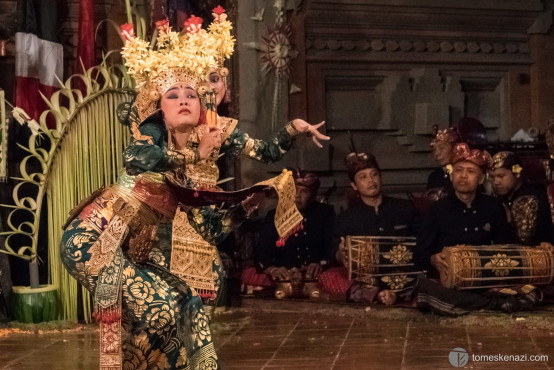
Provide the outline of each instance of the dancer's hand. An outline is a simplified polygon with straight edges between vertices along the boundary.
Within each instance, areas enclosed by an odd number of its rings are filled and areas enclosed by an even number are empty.
[[[246,217],[250,217],[253,213],[253,212],[257,210],[260,204],[264,202],[267,198],[265,192],[265,191],[261,192],[257,192],[249,196],[244,200],[241,203],[242,208],[244,209],[246,216]]]
[[[295,119],[291,122],[296,130],[301,133],[305,133],[313,138],[311,139],[317,147],[323,148],[319,140],[330,140],[329,136],[324,135],[318,131],[318,128],[325,124],[325,120],[315,125],[312,125],[305,121],[301,119]]]
[[[211,154],[214,148],[219,148],[222,144],[221,135],[221,131],[218,129],[213,129],[206,133],[199,142],[198,151],[200,159],[204,159],[208,158]]]

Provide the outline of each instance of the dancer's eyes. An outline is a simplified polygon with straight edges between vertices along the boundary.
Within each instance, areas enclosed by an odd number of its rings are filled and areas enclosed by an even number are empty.
[[[178,98],[178,94],[174,93],[171,93],[165,96],[167,97],[165,98],[170,99],[176,99]]]
[[[220,78],[220,76],[216,74],[214,74],[210,76],[210,81],[211,83],[215,83],[219,82]]]

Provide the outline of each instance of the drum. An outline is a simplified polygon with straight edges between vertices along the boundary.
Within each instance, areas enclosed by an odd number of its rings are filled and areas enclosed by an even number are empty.
[[[347,236],[345,242],[345,249],[343,255],[344,264],[348,271],[349,279],[397,292],[409,289],[414,286],[421,271],[416,271],[414,267],[413,256],[416,243],[415,237],[361,236]]]
[[[552,282],[554,275],[554,259],[553,255],[554,247],[548,243],[543,243],[536,247],[513,245],[472,246],[462,245],[443,248],[442,252],[446,257],[447,269],[440,272],[440,279],[443,286],[450,288],[468,289],[505,287],[523,284],[546,285]]]

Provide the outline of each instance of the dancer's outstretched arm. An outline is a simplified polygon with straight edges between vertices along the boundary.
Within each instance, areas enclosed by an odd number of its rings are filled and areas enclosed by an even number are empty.
[[[313,141],[317,146],[322,147],[320,140],[329,140],[329,137],[322,134],[317,130],[325,123],[322,122],[316,125],[312,125],[301,119],[296,119],[289,122],[285,127],[280,130],[269,140],[253,139],[239,128],[235,128],[229,136],[222,144],[221,151],[229,153],[235,156],[242,155],[267,163],[271,163],[280,160],[287,151],[292,147],[295,137],[302,133],[305,133],[311,136]]]

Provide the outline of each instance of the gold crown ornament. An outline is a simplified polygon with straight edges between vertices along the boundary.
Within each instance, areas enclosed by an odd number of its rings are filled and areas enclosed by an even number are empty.
[[[214,100],[205,97],[213,93],[209,83],[208,76],[211,71],[223,65],[224,60],[228,59],[233,53],[235,40],[231,34],[232,26],[222,7],[218,6],[213,11],[214,20],[206,30],[202,28],[202,19],[193,15],[185,23],[183,32],[176,32],[172,30],[167,19],[156,22],[156,30],[151,42],[135,37],[133,24],[125,24],[121,26],[121,36],[125,42],[122,52],[128,72],[135,80],[138,93],[135,103],[140,121],[144,120],[156,110],[159,99],[171,86],[177,83],[186,83],[198,92],[205,106],[207,100]]]

